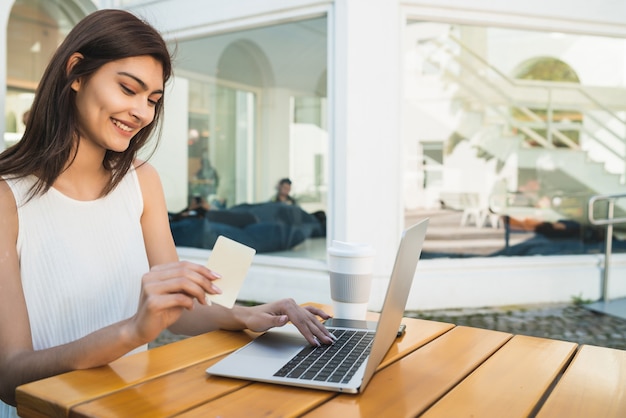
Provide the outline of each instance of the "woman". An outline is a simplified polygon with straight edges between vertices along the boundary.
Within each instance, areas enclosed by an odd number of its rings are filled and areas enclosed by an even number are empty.
[[[259,332],[292,321],[311,344],[331,343],[333,339],[316,317],[329,318],[324,312],[313,308],[304,309],[288,299],[253,307],[226,308],[205,305],[205,293],[220,293],[212,283],[219,275],[200,265],[179,261],[169,227],[163,191],[155,168],[135,158],[156,127],[163,109],[164,86],[171,74],[170,57],[163,39],[151,26],[122,10],[101,10],[86,17],[70,33],[54,55],[39,85],[22,141],[0,155],[0,363],[0,417],[15,416],[15,388],[21,384],[72,370],[104,365],[134,350],[142,350],[165,329],[190,336],[216,329],[251,329]]]

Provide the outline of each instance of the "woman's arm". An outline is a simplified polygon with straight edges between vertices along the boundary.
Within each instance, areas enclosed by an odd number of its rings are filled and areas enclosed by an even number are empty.
[[[183,312],[179,320],[169,328],[174,333],[186,335],[195,335],[218,329],[238,330],[249,329],[253,331],[262,332],[274,327],[279,327],[291,322],[295,325],[308,342],[314,345],[321,343],[330,344],[334,341],[332,336],[317,318],[327,319],[331,317],[320,309],[311,306],[301,307],[293,299],[283,299],[274,302],[250,307],[238,306],[229,309],[216,304],[209,306],[197,306],[192,310]]]
[[[206,306],[195,301],[193,309],[182,312],[180,318],[168,328],[176,334],[194,335],[218,329],[228,329],[232,330],[249,329],[256,331],[264,331],[272,327],[281,326],[290,321],[295,325],[310,343],[316,344],[318,340],[325,343],[332,343],[331,335],[320,322],[316,316],[326,319],[330,317],[322,311],[313,307],[302,308],[289,298],[268,304],[251,307],[235,306],[232,310],[216,305]],[[144,210],[142,218],[142,226],[148,258],[151,266],[157,266],[163,263],[169,263],[179,260],[171,233],[164,194],[158,174],[154,168],[148,164],[139,164],[137,171],[144,199]]]

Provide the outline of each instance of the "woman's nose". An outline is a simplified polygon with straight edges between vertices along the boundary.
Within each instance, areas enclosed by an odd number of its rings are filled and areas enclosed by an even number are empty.
[[[145,100],[137,100],[131,110],[131,114],[137,121],[143,125],[149,124],[152,120],[154,116],[154,107],[152,106]]]

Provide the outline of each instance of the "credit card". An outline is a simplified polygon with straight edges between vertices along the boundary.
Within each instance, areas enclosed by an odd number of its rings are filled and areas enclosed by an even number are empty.
[[[221,276],[221,278],[212,282],[222,290],[222,294],[210,294],[206,293],[206,300],[207,304],[215,303],[229,308],[233,307],[253,259],[256,250],[224,236],[219,236],[208,259],[206,266],[208,268]]]

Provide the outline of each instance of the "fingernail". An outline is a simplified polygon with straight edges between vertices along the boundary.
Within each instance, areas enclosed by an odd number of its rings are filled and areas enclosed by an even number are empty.
[[[314,337],[313,337],[317,346],[320,347],[321,345],[321,344],[319,340],[315,335]]]
[[[211,286],[214,291],[219,294],[223,293],[222,292],[222,290],[218,287],[212,284]]]

